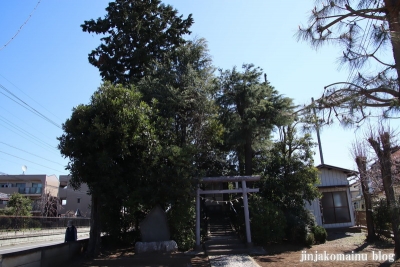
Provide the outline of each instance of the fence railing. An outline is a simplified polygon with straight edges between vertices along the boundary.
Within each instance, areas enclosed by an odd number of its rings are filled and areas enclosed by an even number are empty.
[[[63,228],[67,227],[68,220],[72,220],[74,225],[78,227],[90,227],[90,218],[68,217],[51,217],[21,216],[0,216],[0,231],[18,231],[28,229],[42,229],[40,230],[48,229],[52,229]]]
[[[41,194],[42,192],[42,188],[40,187],[22,187],[18,188],[18,193],[23,194]]]

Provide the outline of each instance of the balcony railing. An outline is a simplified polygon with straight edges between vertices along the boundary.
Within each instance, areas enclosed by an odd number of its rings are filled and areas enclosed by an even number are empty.
[[[19,188],[18,189],[18,193],[23,194],[41,194],[42,192],[42,188],[40,187],[26,187],[22,188],[23,187]]]

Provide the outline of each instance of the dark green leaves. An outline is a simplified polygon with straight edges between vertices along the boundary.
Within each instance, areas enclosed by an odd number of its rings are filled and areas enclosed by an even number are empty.
[[[177,10],[173,9],[170,5],[164,5],[158,0],[116,0],[115,2],[111,2],[106,9],[107,15],[103,18],[93,19],[84,22],[81,26],[83,31],[91,33],[92,32],[105,35],[102,39],[102,44],[89,54],[89,62],[100,70],[100,73],[103,79],[115,83],[127,84],[138,81],[147,74],[152,61],[162,62],[165,58],[166,53],[175,49],[185,43],[183,36],[190,33],[189,29],[193,22],[191,15],[184,19],[177,15]]]

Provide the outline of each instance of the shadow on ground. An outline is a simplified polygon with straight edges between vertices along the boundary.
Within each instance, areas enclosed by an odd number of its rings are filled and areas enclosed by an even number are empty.
[[[189,266],[198,267],[211,267],[207,256],[191,256],[181,252],[173,253],[152,253],[134,254],[133,246],[132,248],[117,249],[104,252],[98,258],[92,259],[85,258],[84,256],[71,262],[68,266],[81,267],[97,267],[114,266],[153,267],[185,267]]]

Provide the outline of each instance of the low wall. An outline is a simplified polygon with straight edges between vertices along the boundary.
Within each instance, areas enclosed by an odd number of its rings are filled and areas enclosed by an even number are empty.
[[[44,247],[41,247],[28,250],[21,251],[4,254],[0,255],[0,267],[45,267],[60,266],[64,266],[72,260],[76,256],[83,252],[88,243],[88,239],[65,243]]]
[[[65,228],[61,229],[44,230],[32,231],[28,231],[8,232],[10,233],[4,232],[0,232],[0,247],[21,244],[45,241],[54,241],[61,240],[63,243],[65,236]],[[78,240],[81,239],[88,238],[89,236],[90,228],[78,228]]]

